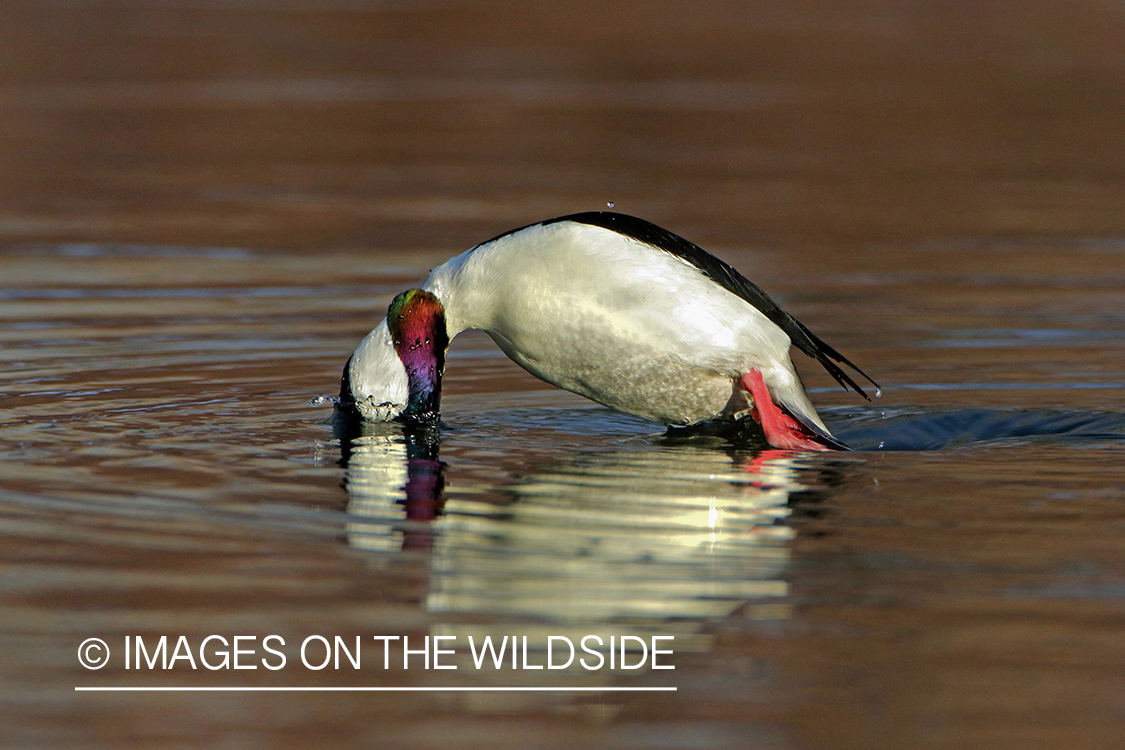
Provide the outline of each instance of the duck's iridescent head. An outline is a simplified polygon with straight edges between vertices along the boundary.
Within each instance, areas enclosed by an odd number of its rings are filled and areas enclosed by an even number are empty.
[[[407,404],[397,418],[417,422],[434,422],[438,420],[440,411],[441,383],[445,362],[445,355],[449,343],[442,304],[432,293],[419,289],[411,289],[396,295],[388,310],[387,323],[392,342],[407,375]]]
[[[361,342],[344,368],[337,408],[347,418],[357,417],[365,421],[382,422],[393,420],[421,423],[436,423],[439,414],[441,383],[448,340],[443,306],[433,294],[419,289],[410,289],[396,296],[390,306],[387,317]]]

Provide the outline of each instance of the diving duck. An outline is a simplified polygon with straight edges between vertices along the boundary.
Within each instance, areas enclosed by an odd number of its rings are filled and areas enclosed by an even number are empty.
[[[686,426],[709,420],[755,419],[773,448],[801,450],[843,449],[818,416],[789,357],[791,344],[821,363],[841,385],[869,397],[840,365],[846,365],[877,388],[876,383],[729,265],[690,242],[647,221],[619,213],[599,211],[568,215],[517,228],[480,244],[434,269],[423,288],[405,291],[393,300],[386,319],[362,340],[344,368],[338,408],[367,421],[437,421],[446,348],[459,331],[483,329],[511,359],[538,378],[614,409],[667,425]]]

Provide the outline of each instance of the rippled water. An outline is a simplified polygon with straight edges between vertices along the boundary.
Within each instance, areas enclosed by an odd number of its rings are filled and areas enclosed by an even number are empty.
[[[1122,597],[1120,545],[1125,417],[1092,396],[1121,396],[1114,382],[1067,383],[1070,372],[998,375],[952,372],[940,382],[889,382],[882,400],[825,408],[827,423],[860,452],[824,456],[765,451],[753,439],[662,428],[547,388],[512,366],[483,335],[459,338],[450,361],[444,427],[418,435],[390,424],[357,435],[332,424],[330,407],[309,405],[310,397],[333,388],[348,352],[402,281],[378,263],[346,253],[312,258],[201,248],[41,245],[10,250],[4,262],[26,281],[4,295],[4,512],[9,564],[4,590],[11,645],[4,657],[21,742],[52,742],[92,734],[112,744],[194,735],[195,729],[138,725],[140,707],[162,705],[215,727],[231,720],[252,732],[308,732],[328,715],[344,740],[382,731],[421,745],[411,707],[441,706],[444,718],[424,722],[439,736],[459,736],[469,716],[492,742],[522,717],[586,716],[567,736],[634,737],[643,723],[683,725],[682,745],[739,746],[741,731],[770,730],[864,708],[961,722],[967,712],[1072,727],[1073,716],[1110,719],[1119,706],[1116,619]],[[547,638],[673,636],[675,671],[614,673],[572,667],[542,676],[527,669],[476,669],[465,647],[447,661],[461,670],[221,672],[81,670],[72,658],[78,641],[97,635],[116,647],[126,636],[280,634],[292,650],[308,634],[364,636],[367,663],[380,663],[377,635],[530,639],[530,664],[543,663]],[[134,694],[67,695],[75,685],[143,686],[308,685],[678,687],[673,698],[538,693],[454,694],[430,698],[281,702],[250,697],[156,703]],[[964,333],[907,324],[868,345],[862,363],[899,363]],[[377,725],[360,720],[363,708],[398,706],[407,711]],[[871,715],[845,731],[855,738],[874,730]],[[122,722],[100,724],[107,706]]]
[[[629,37],[605,41],[627,12],[575,5],[513,11],[510,18],[447,4],[205,3],[191,10],[140,1],[0,8],[0,129],[13,146],[0,155],[0,745],[16,747],[608,747],[692,748],[1115,747],[1125,723],[1125,349],[1125,212],[1118,193],[1123,115],[1114,53],[1125,21],[1085,4],[1061,22],[1048,4],[1025,7],[1019,29],[995,3],[948,18],[876,3],[859,15],[813,2],[757,9],[706,2],[689,25],[637,5]],[[823,456],[766,450],[752,438],[713,430],[669,431],[550,388],[517,369],[482,333],[459,336],[450,354],[442,428],[414,433],[394,424],[349,431],[314,397],[336,392],[343,363],[395,294],[467,246],[516,225],[609,202],[687,235],[734,264],[884,385],[882,398],[865,403],[796,356],[826,423],[856,451]],[[207,636],[248,636],[255,670],[125,667],[126,636],[154,645],[162,634],[196,648]],[[299,644],[313,634],[361,645],[362,669],[302,667]],[[89,687],[474,688],[461,692],[74,692]],[[635,669],[584,667],[618,657],[609,639],[671,650]],[[371,636],[445,640],[441,671]],[[82,669],[75,652],[90,637],[104,638],[113,656],[103,670]],[[468,645],[488,638],[521,648],[479,668]],[[285,668],[268,669],[260,645],[268,634],[284,639]],[[596,636],[567,666],[565,643]]]

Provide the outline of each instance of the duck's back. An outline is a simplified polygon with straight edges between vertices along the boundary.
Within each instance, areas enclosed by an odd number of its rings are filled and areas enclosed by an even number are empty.
[[[719,284],[688,260],[632,237],[601,226],[564,220],[529,226],[478,246],[435,270],[426,286],[444,302],[451,337],[464,328],[485,329],[511,358],[538,377],[616,409],[668,424],[690,424],[746,407],[733,383],[753,366],[768,374],[779,362],[790,370],[788,336],[752,305]]]

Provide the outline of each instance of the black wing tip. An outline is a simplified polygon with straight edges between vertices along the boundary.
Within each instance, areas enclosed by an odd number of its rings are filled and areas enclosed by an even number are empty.
[[[830,375],[846,390],[850,389],[862,396],[866,401],[871,401],[870,397],[863,387],[862,387],[844,370],[838,365],[823,354],[815,357]],[[867,377],[862,371],[845,361],[844,363],[856,370],[861,376]]]
[[[850,389],[862,396],[866,401],[871,401],[871,397],[867,393],[853,378],[836,363],[838,362],[850,368],[878,390],[882,387],[862,370],[837,350],[814,334],[805,326],[786,312],[788,318],[799,332],[803,335],[800,340],[794,341],[802,351],[819,362],[845,390]]]
[[[824,360],[820,360],[822,364],[846,390],[850,387],[854,391],[863,397],[866,401],[871,401],[871,396],[845,371],[833,362]],[[852,363],[846,358],[841,356],[835,359],[849,367],[869,382],[878,392],[881,386],[863,371]]]

